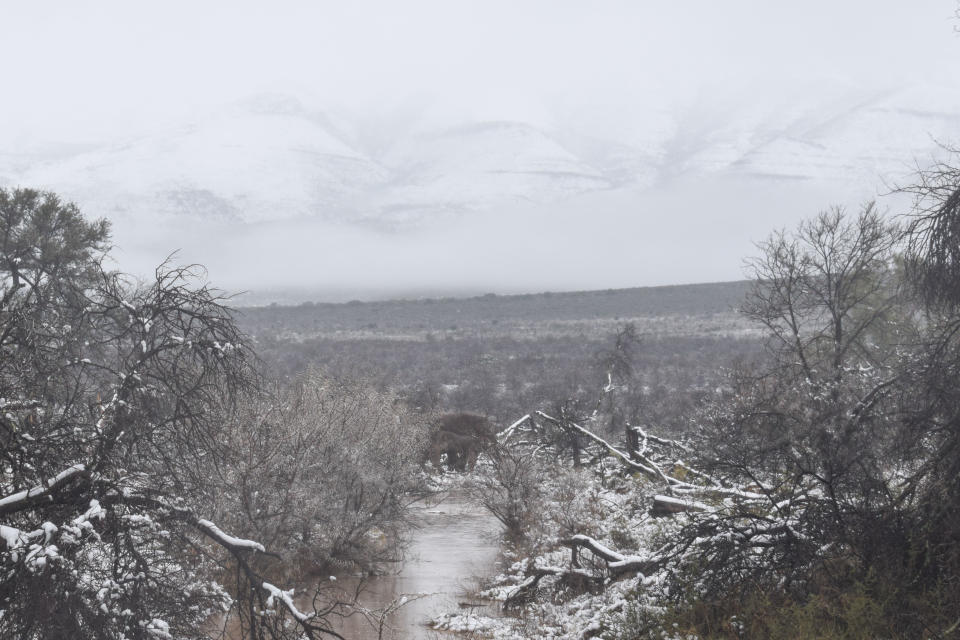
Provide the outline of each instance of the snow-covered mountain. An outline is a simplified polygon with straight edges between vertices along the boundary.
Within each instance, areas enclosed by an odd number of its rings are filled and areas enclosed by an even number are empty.
[[[296,103],[259,100],[236,105],[203,120],[121,144],[35,164],[5,181],[51,188],[81,202],[86,210],[121,219],[153,219],[157,216],[253,222],[313,215],[326,209],[348,206],[360,195],[390,179],[389,171],[347,144],[333,125],[321,116],[307,113]]]
[[[646,132],[642,143],[600,138],[553,123],[505,121],[464,123],[458,126],[397,132],[374,156],[356,141],[355,124],[340,122],[285,98],[260,98],[236,104],[194,122],[112,146],[81,150],[53,157],[4,156],[0,163],[0,183],[33,185],[56,190],[81,203],[87,211],[121,220],[204,219],[255,222],[315,218],[388,226],[429,224],[438,217],[472,215],[513,202],[552,203],[585,193],[615,189],[648,189],[681,176],[736,174],[777,179],[873,183],[903,175],[916,160],[924,161],[936,148],[936,141],[960,140],[960,92],[939,87],[916,87],[882,94],[841,96],[833,100],[758,111],[747,107],[717,116],[697,117],[698,109],[676,112],[669,126]]]
[[[146,269],[178,246],[184,259],[210,263],[226,286],[271,286],[294,273],[351,287],[392,276],[410,286],[442,276],[456,283],[469,271],[500,264],[500,280],[541,269],[528,287],[549,287],[565,263],[568,280],[580,272],[575,262],[555,261],[559,254],[604,262],[616,255],[624,286],[636,285],[631,269],[648,275],[641,283],[738,277],[738,260],[750,250],[749,242],[826,206],[875,196],[929,160],[941,142],[960,142],[960,88],[919,86],[895,91],[863,93],[851,89],[787,96],[755,103],[747,96],[715,101],[712,95],[672,109],[652,108],[626,125],[558,117],[537,121],[434,118],[422,114],[378,121],[308,107],[289,97],[258,97],[153,133],[111,144],[0,151],[0,184],[49,188],[77,202],[87,214],[112,219],[119,247]],[[698,261],[726,265],[723,274],[677,271]],[[580,287],[611,285],[582,281]]]
[[[480,211],[511,202],[549,203],[580,193],[610,188],[611,182],[602,171],[580,158],[543,130],[528,123],[499,121],[478,123],[416,135],[387,153],[383,162],[392,169],[393,177],[373,199],[366,215],[389,222],[425,221],[438,214],[462,214]]]
[[[913,87],[902,91],[882,93],[864,98],[852,97],[837,103],[830,111],[808,112],[758,140],[731,164],[740,172],[777,177],[815,180],[827,177],[849,180],[892,179],[917,168],[915,162],[926,163],[937,148],[937,141],[948,142],[960,138],[960,92],[935,87]]]

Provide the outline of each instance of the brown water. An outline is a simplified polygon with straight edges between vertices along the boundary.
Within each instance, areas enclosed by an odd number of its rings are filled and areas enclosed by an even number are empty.
[[[473,605],[484,604],[467,594],[477,587],[478,579],[492,574],[499,549],[500,525],[492,516],[467,500],[458,492],[450,492],[439,501],[421,502],[412,506],[419,528],[412,533],[412,544],[394,573],[368,578],[359,602],[368,609],[379,609],[404,596],[422,595],[417,599],[409,602],[387,619],[388,628],[383,631],[383,639],[417,640],[441,637],[440,633],[429,629],[426,625],[430,619],[443,613],[461,611],[495,615],[496,607],[488,604],[477,609]],[[351,640],[378,639],[378,631],[358,615],[338,622],[337,631]],[[341,579],[343,588],[353,588],[355,581]],[[300,593],[311,590],[313,585],[301,585]]]

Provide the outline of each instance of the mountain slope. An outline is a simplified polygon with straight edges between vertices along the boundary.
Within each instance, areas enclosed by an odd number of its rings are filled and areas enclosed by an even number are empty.
[[[850,92],[826,101],[797,101],[761,108],[748,103],[723,112],[700,103],[665,117],[632,138],[609,140],[554,124],[506,121],[462,123],[458,126],[396,132],[383,150],[371,156],[347,132],[357,124],[336,125],[324,114],[309,111],[293,99],[270,97],[243,102],[178,128],[111,147],[87,149],[52,158],[0,157],[0,182],[35,185],[60,191],[92,210],[115,218],[242,221],[249,222],[318,218],[386,227],[429,225],[436,219],[454,217],[524,202],[547,204],[597,190],[651,188],[677,178],[724,174],[816,182],[853,181],[870,184],[907,171],[915,159],[922,161],[936,149],[935,141],[960,139],[960,90],[927,86],[867,95]]]

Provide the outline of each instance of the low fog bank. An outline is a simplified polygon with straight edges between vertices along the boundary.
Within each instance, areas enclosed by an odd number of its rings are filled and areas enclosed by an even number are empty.
[[[432,221],[430,225],[397,230],[317,219],[309,219],[253,224],[166,220],[148,228],[118,219],[114,226],[117,261],[122,268],[145,277],[173,251],[176,263],[204,263],[211,283],[230,293],[250,292],[241,298],[242,304],[286,303],[380,299],[616,288],[742,279],[742,259],[757,252],[753,243],[766,237],[772,229],[789,226],[835,203],[855,208],[861,201],[878,196],[875,190],[753,177],[677,182],[653,191],[605,192],[583,195],[555,205],[519,204],[510,209],[479,211]],[[903,209],[888,195],[880,200],[892,213]]]

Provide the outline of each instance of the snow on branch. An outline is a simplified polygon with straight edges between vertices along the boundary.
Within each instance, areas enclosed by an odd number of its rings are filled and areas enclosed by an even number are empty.
[[[629,455],[587,429],[573,422],[563,422],[538,410],[537,415],[546,420],[562,428],[568,428],[598,443],[619,459],[632,470],[639,471],[656,480],[660,480],[679,493],[705,495],[724,495],[756,500],[768,499],[765,495],[733,487],[725,487],[715,484],[711,486],[698,485],[683,481],[668,475],[652,460],[638,451],[633,452],[637,460],[633,459]],[[709,478],[707,475],[683,465],[687,470],[700,477]],[[674,441],[663,440],[678,446]]]
[[[44,535],[44,529],[40,529],[29,533],[27,533],[17,528],[5,525],[0,525],[0,538],[5,542],[7,550],[15,550],[26,545],[29,541]]]
[[[578,534],[563,542],[568,546],[577,546],[589,549],[596,555],[608,562],[618,562],[624,560],[624,556],[610,549],[593,538],[582,534]]]
[[[76,478],[84,474],[86,470],[85,464],[75,464],[61,472],[41,485],[11,494],[0,499],[0,514],[15,512],[40,500],[49,497],[51,493],[70,483]]]
[[[510,590],[504,599],[503,606],[505,610],[514,609],[522,606],[534,596],[542,579],[547,576],[556,576],[562,579],[567,579],[571,578],[593,583],[597,585],[602,585],[605,579],[582,569],[575,567],[568,569],[552,566],[541,566],[537,565],[527,571],[526,578]]]
[[[203,533],[228,550],[238,562],[240,568],[246,575],[251,584],[258,585],[269,594],[263,605],[273,610],[277,601],[282,605],[301,626],[306,635],[304,637],[314,638],[316,631],[342,640],[342,636],[321,624],[324,619],[315,612],[307,614],[299,610],[293,602],[293,589],[284,591],[263,579],[256,570],[251,567],[243,556],[244,551],[251,550],[267,553],[263,545],[255,541],[238,538],[225,533],[216,525],[208,520],[200,519],[194,521],[195,526],[200,529]]]
[[[678,441],[660,437],[649,434],[640,427],[638,425],[630,428],[637,433],[643,439],[655,442],[664,446],[669,446],[677,448],[687,452],[692,450],[686,445]]]
[[[273,608],[275,599],[279,600],[290,613],[293,616],[301,623],[305,623],[314,618],[316,614],[306,614],[300,611],[295,605],[292,598],[294,590],[284,591],[273,585],[267,582],[262,582],[262,588],[271,594],[265,603],[268,608]]]
[[[537,415],[553,424],[563,427],[564,425],[578,432],[601,445],[630,468],[641,472],[656,479],[664,475],[655,467],[648,467],[631,459],[628,455],[621,451],[605,440],[573,422],[560,423],[562,422],[540,411],[536,411]]]
[[[201,519],[196,522],[197,527],[209,536],[213,538],[222,545],[232,550],[236,550],[249,549],[265,553],[265,547],[258,542],[251,540],[243,539],[232,536],[224,532],[213,523],[207,520]]]
[[[517,428],[525,422],[531,419],[530,414],[526,414],[518,420],[500,432],[496,434],[498,440],[502,441],[511,436],[515,430]]]
[[[624,555],[612,550],[593,538],[579,533],[561,543],[571,548],[584,548],[605,561],[609,570],[613,574],[638,573],[645,574],[657,570],[664,564],[665,560],[661,558],[648,558],[630,555]]]

